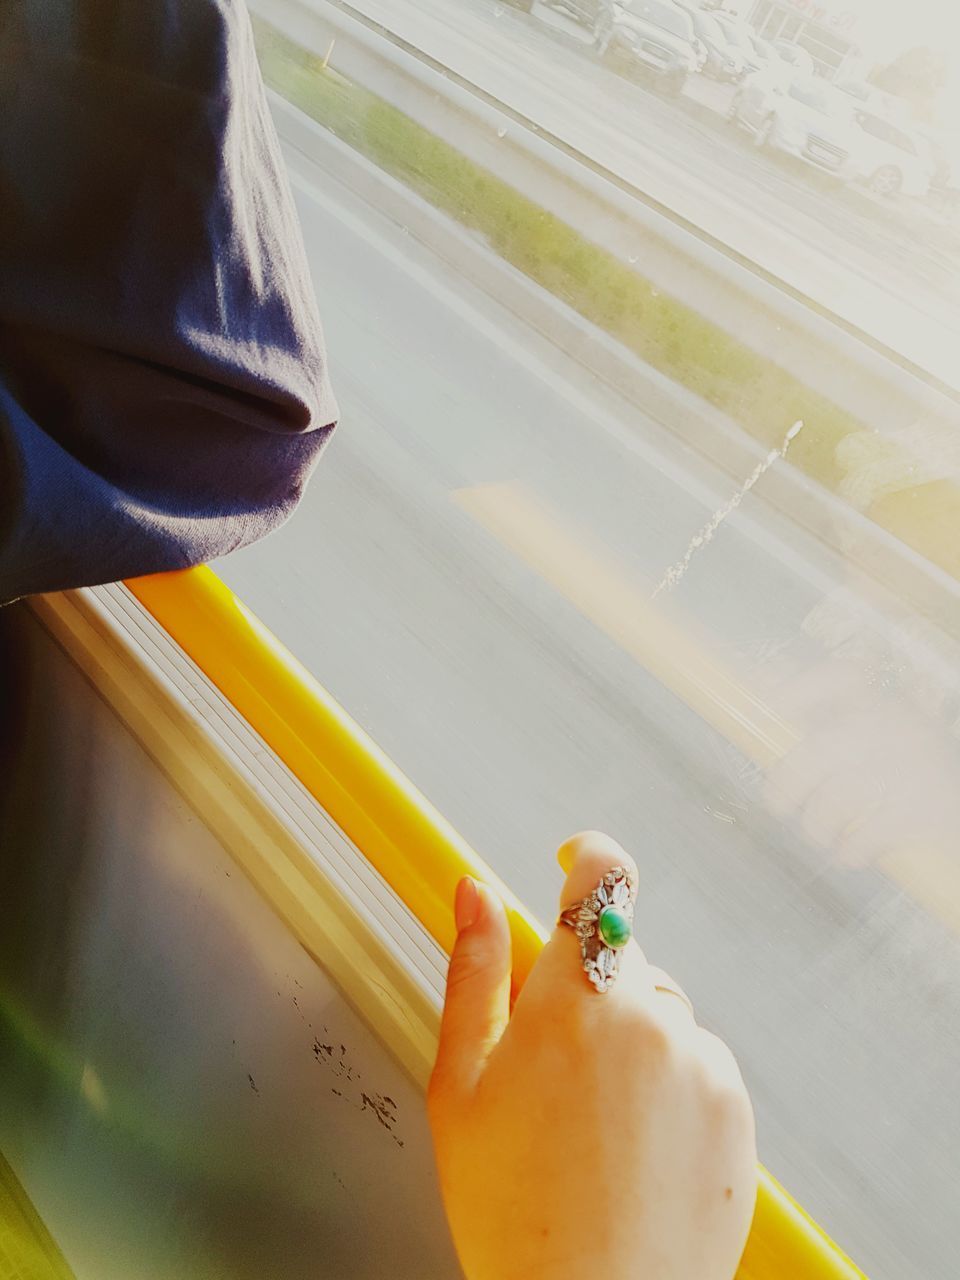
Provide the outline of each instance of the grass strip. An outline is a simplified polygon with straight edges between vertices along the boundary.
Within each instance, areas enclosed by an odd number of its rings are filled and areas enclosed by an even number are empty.
[[[255,25],[263,76],[271,87],[364,156],[467,227],[483,235],[495,252],[621,343],[654,368],[726,413],[753,437],[768,447],[779,445],[790,425],[801,418],[806,426],[789,449],[790,462],[831,489],[843,477],[835,459],[838,442],[865,424],[677,299],[659,290],[651,281],[480,166],[391,105],[323,65],[323,61],[258,19]]]

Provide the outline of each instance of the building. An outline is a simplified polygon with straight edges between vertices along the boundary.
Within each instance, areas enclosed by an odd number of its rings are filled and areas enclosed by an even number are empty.
[[[770,41],[784,41],[799,46],[809,53],[821,74],[832,80],[838,78],[858,57],[857,31],[860,24],[860,12],[856,9],[820,3],[815,0],[757,0],[747,15],[760,36]]]

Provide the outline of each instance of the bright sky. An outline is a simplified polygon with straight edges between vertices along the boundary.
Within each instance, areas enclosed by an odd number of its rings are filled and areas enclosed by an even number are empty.
[[[858,33],[863,44],[875,45],[879,57],[892,56],[903,49],[929,43],[936,48],[956,49],[960,41],[960,11],[953,0],[833,0],[830,9],[854,11],[860,15]]]
[[[950,145],[960,156],[960,9],[953,0],[905,0],[902,4],[892,0],[853,0],[864,15],[861,24],[864,33],[871,29],[877,32],[878,52],[883,56],[893,56],[904,49],[924,43],[947,54],[948,61],[948,80],[938,102],[938,125],[954,140]]]
[[[867,3],[867,11],[874,10],[872,19],[865,12],[864,25],[874,27],[884,40],[893,40],[892,52],[921,43],[927,44],[947,54],[949,78],[940,100],[938,115],[941,125],[960,141],[960,9],[953,0],[907,0],[902,5],[889,0],[873,0]]]

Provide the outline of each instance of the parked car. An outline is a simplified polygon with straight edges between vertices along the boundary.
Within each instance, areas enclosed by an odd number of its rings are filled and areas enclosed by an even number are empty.
[[[817,70],[811,56],[805,49],[786,40],[781,39],[774,42],[773,47],[778,57],[792,69],[797,76],[802,77],[813,76]]]
[[[863,81],[848,79],[835,81],[836,88],[855,99],[861,103],[868,103],[879,95],[875,87]]]
[[[953,131],[941,130],[928,126],[918,127],[917,132],[930,151],[932,170],[929,187],[929,197],[932,203],[943,212],[955,216],[960,210],[960,140]]]
[[[754,54],[752,64],[759,70],[768,70],[772,67],[782,65],[782,61],[771,43],[757,35],[754,31],[750,31],[750,39]]]
[[[700,69],[707,75],[716,80],[735,82],[741,78],[746,67],[742,52],[731,44],[714,14],[700,9],[695,0],[676,0],[689,14],[697,37],[706,53]]]
[[[565,14],[581,25],[593,28],[601,6],[602,0],[543,0],[544,4],[548,7]]]
[[[875,194],[889,196],[900,194],[920,198],[927,196],[937,165],[929,145],[916,133],[862,106],[855,112],[860,142],[854,151],[855,174]]]
[[[690,14],[670,0],[602,0],[594,31],[594,42],[597,53],[650,78],[672,93],[681,92],[688,76],[699,69],[697,39]]]
[[[763,70],[765,66],[765,60],[759,55],[755,42],[752,28],[743,20],[719,11],[711,15],[721,29],[730,48],[736,51],[743,64],[743,71],[747,73]]]
[[[934,207],[955,220],[960,216],[960,165],[952,166],[938,167],[930,183],[929,197]]]
[[[732,121],[752,132],[757,145],[794,156],[810,166],[845,180],[849,180],[857,174],[854,156],[860,142],[851,102],[825,82],[817,78],[797,79],[784,86],[776,76],[761,73],[747,78],[734,97],[729,114]]]

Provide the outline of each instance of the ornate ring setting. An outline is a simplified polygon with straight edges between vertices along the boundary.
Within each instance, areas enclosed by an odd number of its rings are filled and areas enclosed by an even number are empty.
[[[620,953],[632,936],[635,889],[627,870],[617,866],[604,875],[594,890],[580,901],[564,909],[557,922],[573,929],[579,938],[583,970],[598,992],[604,992],[612,986],[619,971]]]

